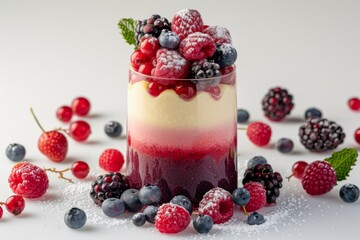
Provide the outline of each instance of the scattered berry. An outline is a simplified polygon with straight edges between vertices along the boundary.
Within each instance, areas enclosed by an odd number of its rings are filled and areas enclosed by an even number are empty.
[[[174,50],[178,48],[180,44],[180,39],[178,35],[174,32],[172,32],[168,30],[163,30],[160,35],[159,38],[159,42],[161,46],[161,47],[166,48],[172,50]]]
[[[265,221],[265,219],[263,215],[256,212],[254,212],[250,214],[247,219],[247,223],[250,225],[260,225],[264,223]]]
[[[21,162],[14,165],[8,178],[9,185],[13,192],[18,195],[27,198],[36,198],[40,197],[45,194],[47,190],[49,185],[49,181],[46,172],[41,168],[37,166],[30,163]]]
[[[249,160],[247,164],[247,168],[250,169],[257,165],[258,164],[266,164],[267,162],[266,158],[265,158],[262,156],[255,156]]]
[[[113,218],[118,217],[123,214],[123,213],[125,210],[125,206],[123,201],[117,198],[108,198],[103,202],[101,206],[102,210],[105,215]]]
[[[177,195],[172,198],[170,202],[177,205],[184,207],[189,213],[191,215],[193,210],[192,208],[192,204],[191,202],[186,196],[182,195]]]
[[[354,97],[348,100],[348,104],[351,110],[355,111],[359,111],[360,109],[360,99],[356,97]]]
[[[154,206],[147,206],[144,210],[143,214],[144,213],[146,217],[146,219],[149,223],[153,223],[154,225],[155,221],[155,218],[157,214],[158,210],[158,207]]]
[[[213,188],[206,193],[203,197],[199,204],[199,214],[205,215],[209,215],[213,220],[215,224],[223,223],[229,220],[233,216],[234,210],[234,203],[232,199],[232,195],[227,191],[221,188]]]
[[[121,135],[122,131],[122,126],[119,122],[115,121],[110,121],[106,123],[105,128],[105,133],[110,137],[119,137]]]
[[[322,116],[322,112],[316,108],[310,108],[306,110],[305,114],[305,118],[306,120],[310,118],[321,118]]]
[[[90,168],[88,164],[86,162],[82,161],[77,161],[73,163],[71,167],[71,171],[74,176],[79,179],[83,179],[87,177],[90,170]]]
[[[90,126],[86,121],[78,120],[79,121],[72,122],[70,125],[69,130],[69,134],[75,141],[82,142],[88,139],[89,135],[91,134],[91,130]]]
[[[0,207],[0,221],[1,219],[3,214],[3,210],[1,206]]]
[[[343,201],[348,203],[352,203],[358,200],[359,199],[359,195],[360,193],[359,189],[356,185],[352,184],[346,184],[342,186],[340,190],[340,197]]]
[[[135,34],[135,38],[137,46],[140,46],[141,41],[143,38],[150,37],[159,37],[159,36],[164,28],[165,29],[170,30],[170,25],[169,21],[165,18],[157,14],[153,14],[150,18],[140,21],[140,20],[136,22]]]
[[[302,177],[306,167],[308,166],[308,163],[304,161],[298,161],[294,163],[292,167],[292,176],[293,176],[299,179],[302,179]],[[288,180],[290,178],[289,176]]]
[[[315,118],[311,118],[313,119],[308,119],[306,123],[300,127],[299,131],[299,135],[301,143],[309,150],[315,152],[322,152],[335,149],[338,145],[342,144],[345,138],[345,134],[341,126],[332,121],[325,119]]]
[[[237,123],[245,123],[249,120],[250,114],[249,116],[249,112],[244,109],[238,109],[237,112]]]
[[[269,90],[262,100],[262,108],[266,117],[270,120],[273,121],[281,121],[290,113],[294,106],[293,99],[293,97],[286,89],[278,87],[276,87]]]
[[[294,144],[292,140],[287,138],[282,138],[278,140],[276,144],[276,148],[279,152],[284,153],[288,153],[292,151],[294,146]]]
[[[9,160],[16,162],[22,161],[24,159],[26,152],[25,148],[23,145],[15,143],[11,144],[6,148],[6,155]]]
[[[65,223],[69,228],[73,229],[77,229],[81,228],[85,225],[87,218],[86,214],[83,210],[73,207],[75,208],[72,208],[68,211],[65,213],[64,218]]]
[[[154,205],[160,202],[162,196],[159,187],[155,186],[156,185],[147,184],[142,187],[139,192],[139,198],[142,204],[145,205]]]
[[[146,222],[146,217],[144,213],[137,213],[133,215],[132,220],[132,221],[134,225],[139,227],[144,225]]]
[[[120,171],[124,163],[124,158],[121,152],[116,149],[106,149],[101,155],[99,159],[99,166],[106,171],[111,172],[116,172]]]
[[[212,228],[214,223],[213,224],[213,220],[210,216],[206,215],[199,215],[193,222],[193,226],[197,232],[204,234],[208,233]]]
[[[248,190],[244,188],[238,188],[234,190],[232,194],[232,198],[235,204],[237,205],[244,206],[248,204],[250,200],[250,194]]]
[[[256,145],[259,146],[263,146],[267,145],[270,141],[271,136],[272,132],[270,126],[262,122],[254,122],[250,124],[249,123],[247,130],[247,135],[250,141]]]
[[[220,26],[210,26],[206,28],[205,28],[203,32],[204,33],[210,35],[216,44],[220,44],[227,43],[231,44],[232,40],[231,41],[231,36],[229,30],[224,27]]]
[[[252,168],[245,171],[243,180],[242,182],[244,185],[249,182],[256,182],[260,183],[265,187],[266,193],[266,202],[269,204],[276,203],[276,199],[279,197],[282,186],[283,179],[280,173],[276,172],[273,172],[273,170],[270,164],[258,164]]]
[[[126,190],[130,188],[130,185],[128,179],[124,177],[121,173],[117,172],[118,173],[111,173],[103,175],[98,176],[97,179],[92,182],[91,185],[90,197],[93,199],[94,203],[100,206],[102,205],[103,201],[109,198],[121,198],[122,193]]]
[[[69,122],[71,120],[73,113],[72,109],[68,106],[62,106],[60,107],[59,107],[56,113],[57,118],[61,121],[65,123]]]
[[[158,212],[155,218],[155,225],[159,232],[164,233],[177,233],[182,231],[186,229],[190,222],[191,221],[189,212],[184,208],[178,205],[170,203],[166,203],[166,204],[161,205],[158,210]]]
[[[331,164],[325,161],[316,161],[309,164],[305,169],[304,173],[302,177],[302,185],[306,192],[311,195],[320,195],[329,192],[333,187],[336,183],[336,171],[332,168]]]
[[[123,192],[121,196],[121,200],[124,202],[126,210],[127,210],[134,213],[138,212],[143,208],[143,204],[140,202],[139,195],[139,190],[133,189],[127,189],[127,190]]]
[[[237,53],[236,49],[230,44],[228,43],[225,43],[221,44],[217,44],[216,46],[216,50],[211,58],[222,67],[225,67],[232,66],[235,62],[237,58]]]
[[[354,134],[355,141],[360,144],[360,128],[356,129],[356,130]]]
[[[181,41],[186,38],[189,34],[197,32],[202,32],[203,30],[204,24],[203,26],[203,21],[200,14],[197,10],[193,9],[184,9],[179,11],[174,15],[174,16],[171,22],[171,30],[177,34],[180,38]]]
[[[22,196],[12,195],[14,196],[10,196],[6,201],[5,204],[7,211],[11,213],[16,216],[22,213],[25,207],[25,201]]]
[[[57,131],[51,131],[49,132],[43,132],[38,141],[38,147],[41,153],[43,153],[46,157],[55,162],[62,162],[66,157],[68,149],[68,145],[66,137],[61,133]]]
[[[266,205],[266,191],[263,185],[257,182],[249,182],[245,184],[244,184],[243,188],[247,190],[249,192],[250,196],[250,201],[245,205],[246,209],[248,212],[252,212],[256,211],[260,209]]]
[[[174,50],[161,49],[157,51],[156,58],[157,63],[154,72],[154,76],[164,78],[183,79],[187,77],[189,68],[189,62],[184,58],[178,52]]]
[[[215,44],[212,38],[207,34],[197,32],[195,33],[189,34],[186,38],[182,40],[179,47],[179,51],[186,59],[191,61],[198,60],[211,57],[214,55],[216,48]],[[216,62],[219,63],[221,66],[220,62]]]
[[[84,97],[78,97],[73,100],[71,104],[71,107],[73,111],[73,113],[79,116],[84,116],[88,115],[89,112],[91,107],[90,103],[88,99]]]

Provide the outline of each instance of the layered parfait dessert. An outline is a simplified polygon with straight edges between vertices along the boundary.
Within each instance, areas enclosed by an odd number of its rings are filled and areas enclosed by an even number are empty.
[[[133,26],[133,43],[137,47],[131,58],[131,67],[129,71],[127,128],[128,144],[126,167],[128,178],[133,188],[139,188],[147,184],[155,184],[162,190],[162,202],[169,202],[174,195],[186,195],[196,206],[207,191],[218,186],[232,192],[237,186],[236,146],[237,142],[236,101],[236,80],[234,63],[238,54],[231,43],[231,37],[229,32],[226,28],[218,26],[205,26],[199,12],[190,8],[177,12],[170,23],[167,19],[157,15],[153,15],[148,19],[131,23],[131,19],[123,19],[124,26]],[[126,33],[122,33],[126,39]],[[131,32],[128,27],[127,32]]]

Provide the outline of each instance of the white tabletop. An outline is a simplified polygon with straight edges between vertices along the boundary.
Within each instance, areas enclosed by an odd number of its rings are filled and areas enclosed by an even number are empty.
[[[360,47],[360,1],[335,1],[229,1],[142,1],[98,1],[90,0],[39,1],[0,0],[0,150],[3,154],[0,160],[0,202],[12,194],[7,181],[13,163],[4,154],[7,144],[15,142],[23,144],[27,150],[26,160],[40,166],[66,168],[75,160],[84,160],[89,162],[94,173],[103,173],[97,166],[98,157],[105,148],[115,147],[125,152],[126,140],[109,139],[102,130],[107,120],[118,120],[125,126],[126,114],[127,72],[129,57],[133,50],[122,39],[117,28],[117,21],[124,16],[142,20],[156,13],[171,18],[175,12],[184,8],[194,8],[200,11],[206,24],[224,26],[231,31],[234,44],[238,51],[237,71],[238,77],[238,106],[250,110],[252,120],[265,121],[271,125],[273,134],[270,147],[259,148],[250,143],[244,132],[238,132],[239,168],[243,170],[244,162],[256,154],[264,155],[283,176],[289,175],[292,164],[298,160],[312,161],[326,157],[332,153],[316,154],[308,152],[299,142],[297,134],[305,109],[312,106],[320,107],[324,116],[342,125],[347,135],[343,147],[358,147],[353,139],[354,130],[360,126],[360,113],[351,112],[347,106],[347,99],[352,96],[360,96]],[[345,182],[360,185],[360,168],[356,166],[346,181],[342,182],[329,193],[318,197],[312,197],[305,194],[298,181],[284,182],[284,188],[277,206],[261,210],[269,220],[266,226],[249,229],[240,220],[240,213],[234,217],[240,226],[217,226],[209,236],[214,239],[245,239],[253,237],[260,239],[335,239],[356,234],[360,200],[353,204],[346,204],[338,198],[339,189]],[[66,204],[62,207],[59,194],[70,186],[51,175],[49,193],[39,201],[27,200],[25,212],[16,218],[5,212],[0,222],[1,239],[24,239],[30,234],[40,239],[108,239],[116,237],[125,237],[131,239],[168,239],[174,237],[158,233],[150,224],[140,229],[134,227],[128,222],[129,216],[113,220],[105,219],[99,209],[94,210],[100,217],[97,225],[94,216],[82,230],[76,231],[67,228],[63,221],[63,214],[69,208]],[[91,116],[87,118],[92,127],[92,134],[88,142],[80,144],[69,139],[68,159],[57,165],[46,159],[37,148],[37,140],[41,133],[30,114],[29,108],[33,107],[43,125],[47,129],[63,126],[55,117],[55,111],[60,105],[70,104],[71,100],[80,95],[87,96],[92,103]],[[261,99],[268,89],[277,85],[285,87],[295,96],[295,107],[289,119],[280,123],[270,123],[263,116],[260,105]],[[271,147],[281,137],[293,138],[296,150],[290,154],[281,154]],[[191,226],[184,232],[175,236],[179,239],[198,239],[207,237],[195,233]],[[88,186],[89,179],[87,183],[79,182],[76,187]]]

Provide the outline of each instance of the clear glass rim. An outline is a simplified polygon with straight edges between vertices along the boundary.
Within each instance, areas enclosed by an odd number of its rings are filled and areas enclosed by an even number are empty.
[[[216,80],[220,78],[225,78],[232,75],[236,73],[236,65],[232,65],[233,69],[230,73],[216,77],[209,78],[195,79],[186,78],[182,79],[169,78],[161,77],[157,77],[140,73],[135,70],[130,66],[129,69],[133,74],[136,74],[145,78],[146,79],[155,79],[165,81],[207,81]]]

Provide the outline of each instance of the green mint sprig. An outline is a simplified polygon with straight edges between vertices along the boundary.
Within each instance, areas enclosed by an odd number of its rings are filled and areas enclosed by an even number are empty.
[[[121,31],[120,32],[120,33],[128,44],[130,45],[134,45],[134,48],[136,51],[137,47],[135,37],[136,22],[134,19],[130,18],[123,18],[118,22],[118,26]]]
[[[331,157],[325,159],[325,161],[329,162],[335,171],[336,173],[337,181],[341,181],[346,179],[349,175],[349,173],[352,169],[353,166],[355,166],[357,160],[358,154],[357,150],[354,148],[345,148],[340,151],[334,152]]]

